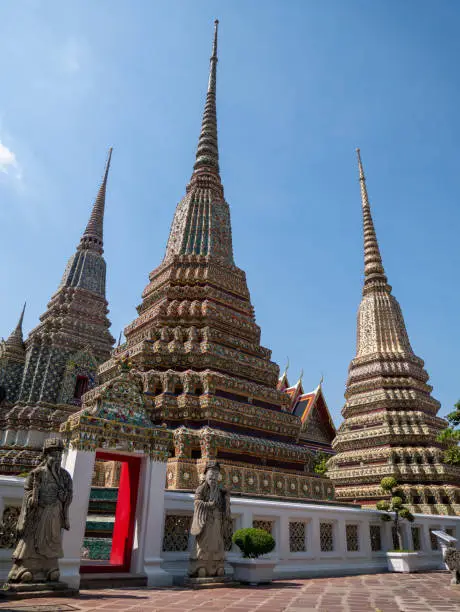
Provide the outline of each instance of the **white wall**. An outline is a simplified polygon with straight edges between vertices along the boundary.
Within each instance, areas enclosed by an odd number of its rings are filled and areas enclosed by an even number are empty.
[[[373,510],[265,500],[253,498],[231,497],[231,508],[236,528],[252,527],[254,519],[273,521],[273,534],[276,541],[276,548],[270,556],[277,559],[275,578],[287,578],[381,572],[387,570],[385,551],[393,548],[391,537],[391,523],[381,521],[381,512]],[[425,515],[415,515],[415,520],[412,524],[402,521],[404,544],[408,549],[413,549],[411,526],[420,527],[421,547],[419,558],[419,569],[436,569],[442,567],[441,551],[432,551],[429,529],[453,529],[454,536],[460,539],[460,517]],[[193,514],[193,495],[169,491],[165,491],[165,514]],[[188,552],[163,552],[163,568],[178,578],[185,575],[187,568]],[[306,545],[306,552],[290,552],[289,523],[292,521],[305,523]],[[334,544],[332,552],[322,552],[320,544],[320,523],[331,522]],[[358,525],[359,552],[347,551],[346,524]],[[381,526],[382,551],[376,552],[371,551],[370,524]],[[228,560],[239,557],[239,552],[232,549],[228,554]]]
[[[392,549],[391,536],[391,523],[383,523],[378,511],[345,507],[337,507],[250,498],[231,497],[231,508],[236,528],[251,527],[254,519],[273,521],[273,532],[276,542],[276,548],[270,556],[276,559],[275,577],[280,578],[354,574],[386,571],[385,549]],[[147,555],[155,574],[167,582],[158,565],[178,579],[186,574],[189,552],[162,552],[161,531],[163,521],[159,522],[158,516],[147,518],[140,512],[139,527],[144,524],[144,538],[150,542],[148,551],[142,552],[142,558]],[[460,540],[460,517],[428,515],[415,515],[415,523],[402,522],[405,548],[413,549],[411,526],[419,526],[421,538],[420,569],[436,569],[442,567],[441,551],[432,551],[429,529],[453,529],[454,536]],[[7,505],[21,506],[24,479],[0,475],[0,516]],[[164,514],[193,514],[193,494],[165,491],[164,496]],[[306,552],[290,552],[289,525],[290,521],[305,522]],[[331,522],[335,549],[330,552],[320,551],[320,523]],[[348,552],[346,542],[346,524],[358,525],[359,552]],[[372,552],[368,527],[372,524],[381,526],[383,550],[379,552]],[[0,579],[5,579],[11,566],[11,550],[0,549]],[[154,464],[159,477],[154,480],[146,475],[145,482],[151,482],[156,486],[148,488],[158,490],[164,481],[163,464]],[[139,552],[146,544],[140,544],[141,534],[137,532],[134,557],[134,571],[141,571]],[[160,515],[162,504],[155,492],[157,500],[149,506],[157,509]],[[229,560],[240,556],[236,549],[228,553]],[[147,505],[141,502],[146,497],[140,494],[139,500],[146,511]],[[156,550],[150,550],[153,539]],[[146,464],[149,475],[152,468]],[[151,538],[153,532],[159,537]]]

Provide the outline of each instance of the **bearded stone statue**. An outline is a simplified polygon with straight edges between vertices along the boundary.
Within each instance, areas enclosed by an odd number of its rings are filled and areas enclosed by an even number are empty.
[[[225,554],[224,535],[231,526],[230,499],[229,492],[220,487],[218,481],[221,466],[215,461],[211,461],[206,464],[203,482],[198,486],[195,493],[194,510],[191,532],[196,537],[193,549],[191,553],[188,573],[190,577],[196,577],[200,578],[224,576],[225,572],[224,566]]]
[[[25,482],[24,498],[17,526],[18,542],[12,556],[14,563],[8,577],[8,583],[55,582],[59,581],[59,572],[58,559],[63,556],[62,543],[62,529],[69,529],[68,509],[72,500],[72,480],[70,474],[60,466],[64,446],[62,440],[55,438],[45,440],[43,451],[43,457],[39,466],[30,472]]]

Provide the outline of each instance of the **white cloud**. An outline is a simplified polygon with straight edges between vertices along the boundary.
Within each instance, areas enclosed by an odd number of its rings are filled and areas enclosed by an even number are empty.
[[[18,166],[15,154],[11,151],[4,145],[0,141],[0,172],[7,173],[12,168],[18,169]]]

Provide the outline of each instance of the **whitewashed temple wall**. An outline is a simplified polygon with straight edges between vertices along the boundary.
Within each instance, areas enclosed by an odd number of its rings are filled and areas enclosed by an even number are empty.
[[[276,540],[276,548],[269,556],[276,559],[275,578],[288,578],[381,572],[387,569],[385,551],[392,548],[391,523],[381,522],[380,513],[374,510],[266,500],[262,499],[231,497],[231,506],[234,529],[256,526],[270,530]],[[193,510],[193,494],[164,491],[164,532],[157,551],[149,551],[150,556],[161,557],[161,567],[178,581],[186,572],[191,540],[189,532]],[[430,532],[437,529],[446,530],[460,540],[460,517],[431,515],[415,515],[415,520],[412,524],[402,521],[404,548],[419,550],[419,569],[443,569],[442,557],[435,538]],[[22,501],[24,478],[0,476],[0,517],[4,516],[4,510],[13,506],[19,508]],[[11,566],[11,548],[3,548],[0,541],[0,580],[5,579]],[[233,545],[228,551],[228,560],[240,557],[238,552]],[[159,533],[157,516],[155,532]]]
[[[277,559],[275,578],[290,578],[382,572],[387,570],[385,551],[393,548],[391,530],[392,523],[382,521],[380,512],[374,510],[247,498],[231,497],[231,507],[234,530],[246,527],[261,527],[270,530],[276,541],[276,549],[268,556]],[[162,568],[178,578],[186,573],[190,544],[187,534],[193,512],[193,494],[165,491],[165,528],[161,555],[163,559]],[[436,538],[430,534],[431,530],[442,529],[448,531],[460,540],[460,517],[416,514],[413,524],[402,521],[404,548],[419,550],[419,569],[445,569]],[[227,555],[228,561],[240,556],[233,544]]]

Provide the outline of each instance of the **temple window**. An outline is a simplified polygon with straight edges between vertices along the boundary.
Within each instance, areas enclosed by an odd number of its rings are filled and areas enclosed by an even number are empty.
[[[449,497],[445,495],[441,496],[441,503],[444,504],[449,504],[450,502]]]
[[[166,515],[164,524],[163,551],[168,552],[186,552],[188,548],[189,535],[192,521],[192,515]]]
[[[202,395],[204,391],[203,392],[203,387],[201,385],[197,385],[195,388],[195,395],[198,396]]]
[[[436,536],[434,535],[433,530],[439,529],[436,527],[433,528],[429,530],[430,535],[431,547],[432,550],[438,550],[438,541]]]
[[[399,540],[397,532],[395,527],[393,524],[391,531],[393,545],[394,549],[399,549],[400,543],[399,545]]]
[[[306,530],[307,524],[303,521],[289,521],[289,534],[290,552],[305,552],[307,549],[306,534]]]
[[[154,389],[154,394],[155,396],[159,395],[163,393],[163,391],[161,383],[156,383]]]
[[[74,391],[74,399],[81,401],[82,395],[87,392],[89,384],[89,380],[87,376],[82,375],[78,375],[76,379]]]
[[[382,550],[381,529],[380,525],[370,525],[370,531],[371,549],[374,553]]]
[[[322,552],[330,552],[334,550],[333,523],[320,523],[320,546]]]
[[[419,495],[413,495],[412,499],[412,503],[417,505],[422,503],[421,500],[421,496]]]
[[[420,551],[421,549],[421,530],[419,526],[412,526],[411,529],[412,535],[413,547],[414,551]]]
[[[224,543],[225,551],[228,551],[227,552],[231,550],[233,546],[232,537],[233,534],[236,530],[236,519],[232,517],[231,523],[225,531],[224,534]]]
[[[273,535],[274,527],[274,521],[270,520],[254,519],[253,522],[253,528],[262,529]]]
[[[434,495],[428,495],[427,498],[427,503],[432,505],[437,503]]]
[[[359,552],[359,539],[358,524],[347,524],[346,527],[346,532],[347,552]]]

